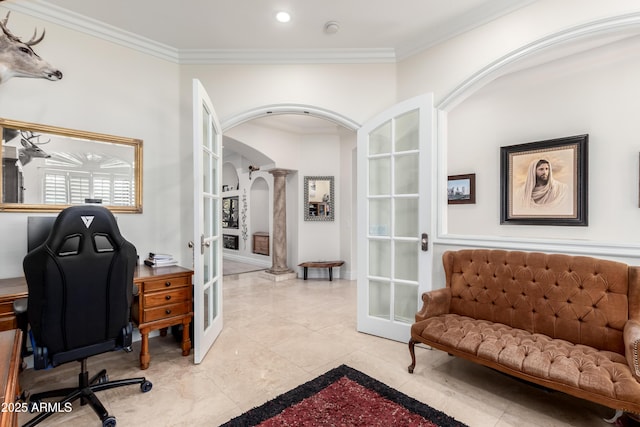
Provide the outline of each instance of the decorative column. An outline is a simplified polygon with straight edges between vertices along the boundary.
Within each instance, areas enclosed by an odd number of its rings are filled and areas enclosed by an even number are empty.
[[[285,169],[274,169],[267,171],[274,176],[274,195],[273,218],[272,258],[272,268],[266,271],[268,274],[280,275],[294,272],[287,265],[287,244],[286,221],[286,176],[292,171]]]

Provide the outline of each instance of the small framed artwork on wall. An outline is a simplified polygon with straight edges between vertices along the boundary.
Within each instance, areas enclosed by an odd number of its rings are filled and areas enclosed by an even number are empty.
[[[556,225],[565,225],[584,226],[588,225],[587,207],[588,187],[588,135],[581,135],[509,146],[501,147],[500,173],[501,187],[501,224]]]
[[[447,194],[448,204],[476,204],[475,174],[464,174],[462,175],[454,175],[448,176],[447,189]]]

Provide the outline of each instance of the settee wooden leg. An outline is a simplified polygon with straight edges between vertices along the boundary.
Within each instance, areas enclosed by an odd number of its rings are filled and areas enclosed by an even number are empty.
[[[618,419],[624,414],[624,411],[622,410],[616,410],[616,411],[613,417],[609,419],[604,419],[607,423],[614,424],[615,424]]]
[[[412,337],[408,343],[409,350],[411,357],[412,361],[411,365],[408,366],[408,372],[412,374],[414,371],[415,366],[416,362],[415,355],[415,346],[416,342]]]

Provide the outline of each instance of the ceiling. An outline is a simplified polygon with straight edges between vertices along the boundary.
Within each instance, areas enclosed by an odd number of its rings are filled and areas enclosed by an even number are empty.
[[[31,0],[9,0],[4,3],[11,8],[39,9],[48,18],[58,16],[62,21],[83,20],[86,26],[98,26],[102,24],[155,42],[183,53],[195,50],[221,53],[242,52],[255,56],[263,56],[284,50],[302,53],[309,51],[356,56],[360,53],[377,54],[381,59],[396,60],[464,32],[531,3],[536,0],[366,0],[137,0]],[[277,11],[288,11],[292,21],[283,24],[274,20]],[[324,25],[330,21],[337,21],[340,30],[333,34],[324,33]]]
[[[534,2],[536,0],[393,0],[219,0],[29,0],[5,0],[2,5],[12,10],[25,12],[49,21],[108,39],[179,63],[254,62],[395,62]],[[296,133],[337,133],[339,126],[326,120],[303,115],[280,115],[252,121],[253,124]],[[242,152],[242,146],[236,141],[225,139],[225,151]],[[287,23],[278,23],[274,17],[279,10],[289,12],[292,20]],[[324,26],[334,20],[339,27],[336,33],[325,33]],[[250,158],[256,154],[244,153]]]

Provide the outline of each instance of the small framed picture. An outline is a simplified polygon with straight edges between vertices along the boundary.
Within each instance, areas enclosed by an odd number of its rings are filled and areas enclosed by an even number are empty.
[[[448,176],[447,189],[447,194],[448,204],[476,204],[475,174],[464,174],[462,175],[454,175]]]
[[[587,210],[588,184],[588,134],[501,147],[500,171],[501,175],[501,224],[511,223],[533,225],[588,226]]]

